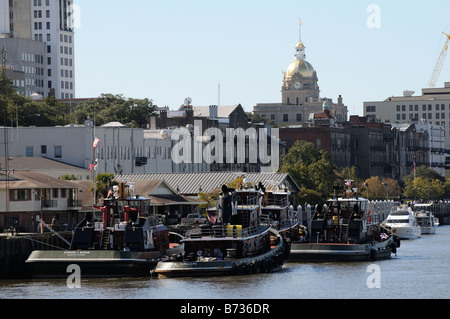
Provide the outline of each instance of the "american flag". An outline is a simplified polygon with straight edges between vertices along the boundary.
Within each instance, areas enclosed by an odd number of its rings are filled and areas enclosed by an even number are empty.
[[[216,223],[216,219],[215,216],[214,216],[208,212],[207,215],[207,217],[210,223],[214,224]]]
[[[95,138],[93,144],[93,148],[97,148],[97,146],[100,140],[97,138]]]

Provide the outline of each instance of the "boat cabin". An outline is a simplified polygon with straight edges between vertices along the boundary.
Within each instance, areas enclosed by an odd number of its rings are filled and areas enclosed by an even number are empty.
[[[85,219],[75,228],[70,250],[84,249],[83,250],[91,249],[143,251],[163,251],[169,248],[169,230],[159,222],[154,215],[149,214],[150,206],[150,199],[141,196],[135,195],[133,188],[128,185],[122,184],[111,192],[108,198],[104,199],[103,206],[98,207],[100,214],[91,213],[87,213]]]
[[[217,222],[213,224],[202,225],[187,232],[185,238],[181,241],[185,246],[185,258],[192,261],[201,258],[242,258],[259,254],[270,249],[271,243],[269,228],[270,230],[270,225],[260,224],[260,192],[254,189],[244,189],[240,190],[230,189],[225,186],[222,189],[222,193],[213,210],[216,214]]]
[[[339,243],[360,243],[370,239],[380,233],[378,225],[379,221],[375,214],[371,214],[368,208],[368,200],[363,198],[338,198],[328,201],[327,205],[322,206],[318,205],[311,221],[310,234],[310,242],[314,243],[318,242]]]

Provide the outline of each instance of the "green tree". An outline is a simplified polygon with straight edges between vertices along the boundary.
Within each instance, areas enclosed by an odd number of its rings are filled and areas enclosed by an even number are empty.
[[[335,167],[330,163],[328,155],[325,151],[317,149],[313,144],[306,141],[299,140],[289,149],[288,153],[282,156],[281,163],[280,172],[289,173],[297,184],[301,187],[302,192],[299,196],[300,201],[314,202],[313,199],[322,203],[333,193],[333,187],[337,178]],[[320,201],[318,198],[320,195]]]
[[[443,182],[438,179],[432,179],[417,177],[412,181],[408,182],[405,187],[403,194],[406,198],[415,199],[434,199],[441,198],[445,193],[446,186]]]
[[[117,184],[114,180],[114,174],[112,173],[101,173],[96,176],[96,183],[95,187],[96,193],[96,200],[101,199],[106,197],[110,189],[113,185]],[[94,185],[92,185],[90,189],[91,193],[95,192],[94,191]]]
[[[399,186],[397,181],[390,178],[385,178],[381,179],[378,177],[371,177],[364,182],[365,188],[366,193],[367,193],[370,200],[375,200],[373,199],[381,200],[385,200],[387,196],[390,199],[397,199],[401,194],[401,190]]]
[[[425,166],[426,165],[422,165],[418,167],[417,167],[415,175],[413,170],[410,174],[403,178],[404,183],[406,184],[409,182],[413,181],[415,177],[421,177],[428,180],[432,180],[437,179],[444,183],[445,183],[445,177],[438,173],[434,170]]]
[[[72,123],[84,123],[84,121],[88,119],[95,120],[96,124],[100,126],[112,121],[116,121],[136,127],[140,127],[146,124],[149,117],[154,114],[156,106],[153,105],[152,100],[146,99],[138,99],[126,98],[122,95],[102,94],[98,99],[88,100],[78,105],[74,112],[70,114],[69,118]]]

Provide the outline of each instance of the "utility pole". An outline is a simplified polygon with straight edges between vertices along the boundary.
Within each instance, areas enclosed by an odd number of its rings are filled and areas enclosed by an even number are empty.
[[[6,84],[6,69],[7,51],[4,46],[1,52],[2,74],[2,92],[4,89],[3,96],[3,100],[4,132],[4,137],[5,159],[5,165],[4,169],[5,175],[5,215],[8,216],[8,223],[11,227],[11,218],[9,210],[9,164],[8,135],[8,131],[6,122],[7,120],[7,107]],[[5,227],[7,226],[5,223]]]

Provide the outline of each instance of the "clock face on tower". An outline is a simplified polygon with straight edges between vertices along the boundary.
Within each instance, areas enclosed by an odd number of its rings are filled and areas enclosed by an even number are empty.
[[[294,84],[294,88],[296,89],[300,89],[301,85],[299,82],[295,82]]]

